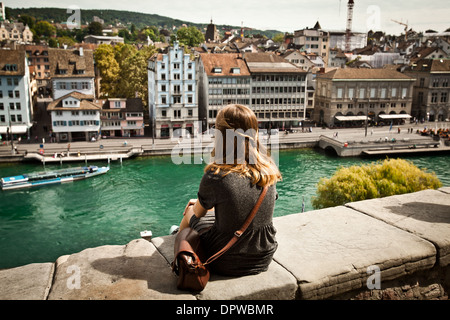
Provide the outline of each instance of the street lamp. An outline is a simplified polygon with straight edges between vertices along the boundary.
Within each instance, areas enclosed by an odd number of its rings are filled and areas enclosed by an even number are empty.
[[[366,112],[365,127],[365,137],[367,137],[368,123],[368,116],[369,110],[370,100],[369,98],[369,103],[366,104]]]

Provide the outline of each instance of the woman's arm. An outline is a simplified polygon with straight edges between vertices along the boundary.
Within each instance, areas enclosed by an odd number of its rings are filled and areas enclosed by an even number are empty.
[[[207,212],[207,211],[200,203],[197,199],[191,199],[188,203],[183,214],[184,215],[182,221],[180,222],[179,231],[187,227],[189,227],[189,222],[193,215],[195,214],[197,218],[200,218],[204,216]]]

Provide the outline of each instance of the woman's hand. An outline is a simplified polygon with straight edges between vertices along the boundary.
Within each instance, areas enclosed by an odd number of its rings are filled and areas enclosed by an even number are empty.
[[[183,218],[181,222],[179,227],[179,231],[189,226],[189,222],[193,215],[196,215],[196,217],[200,218],[204,216],[205,215],[207,211],[200,203],[197,199],[191,199],[188,203],[183,213]]]
[[[190,199],[188,203],[185,208],[184,213],[183,211],[183,216],[185,216],[187,211],[189,207],[195,205],[195,204],[197,201],[197,199]]]

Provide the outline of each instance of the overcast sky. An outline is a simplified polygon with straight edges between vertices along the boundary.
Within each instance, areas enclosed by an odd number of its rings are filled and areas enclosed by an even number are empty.
[[[347,0],[201,0],[134,0],[128,1],[98,0],[1,0],[6,6],[15,8],[28,7],[51,7],[66,8],[72,5],[78,5],[82,9],[106,9],[123,10],[155,14],[197,23],[208,23],[212,19],[215,24],[226,24],[240,26],[243,21],[244,26],[265,30],[270,29],[291,32],[308,27],[313,27],[318,20],[324,30],[345,30],[347,14]],[[405,27],[391,20],[396,20],[407,24],[414,30],[419,32],[431,29],[442,32],[450,27],[450,2],[446,0],[425,1],[421,0],[403,0],[399,1],[389,0],[354,0],[353,21],[352,29],[356,31],[365,32],[369,30],[381,30],[387,33],[397,35],[403,32]]]

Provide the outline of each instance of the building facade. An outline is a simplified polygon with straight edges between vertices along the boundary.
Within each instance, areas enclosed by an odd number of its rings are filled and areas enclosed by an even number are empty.
[[[142,101],[140,98],[130,98],[126,99],[120,98],[108,98],[103,105],[101,113],[101,135],[104,137],[131,137],[144,136],[144,111]]]
[[[44,45],[25,45],[25,49],[29,64],[29,65],[34,67],[34,70],[37,87],[38,94],[44,96],[48,96],[51,94],[50,75],[50,67],[49,52],[48,46]]]
[[[251,76],[251,97],[250,106],[255,113],[258,119],[260,128],[270,129],[274,128],[287,129],[300,126],[301,122],[306,119],[307,82],[306,78],[307,72],[284,59],[274,54],[266,53],[245,53],[244,59],[249,69]]]
[[[3,141],[10,137],[10,132],[17,137],[24,136],[30,138],[30,129],[32,126],[32,119],[33,111],[32,98],[30,84],[30,74],[28,64],[24,50],[10,50],[0,49],[0,132]]]
[[[8,40],[13,41],[19,43],[31,43],[33,40],[33,34],[31,30],[30,30],[28,26],[18,22],[8,22],[4,21],[0,23],[0,41]]]
[[[229,104],[242,104],[251,108],[257,117],[259,129],[286,129],[299,126],[306,116],[306,73],[301,68],[274,54],[264,53],[223,54],[201,54],[199,62],[199,119],[210,127],[214,125],[215,119],[219,110]]]
[[[197,89],[196,74],[196,61],[188,54],[184,52],[184,48],[179,46],[179,42],[175,41],[172,47],[168,47],[168,52],[156,54],[148,60],[148,88],[150,121],[154,136],[158,138],[168,138],[182,134],[183,130],[177,129],[183,129],[190,134],[197,134],[199,128],[196,127],[198,116]]]
[[[450,67],[450,60],[438,59],[422,59],[410,65],[404,72],[407,75],[416,79],[414,86],[414,91],[412,107],[412,115],[419,120],[438,121],[444,121],[450,118]]]
[[[101,105],[94,103],[91,96],[82,94],[74,91],[49,103],[46,110],[51,114],[51,119],[53,135],[57,142],[90,141],[92,137],[97,138],[100,132],[100,119]]]
[[[337,69],[324,74],[316,75],[316,85],[314,119],[319,125],[334,126],[359,126],[366,122],[366,116],[372,122],[396,123],[410,120],[411,113],[414,79],[397,71],[388,69],[363,69],[347,68],[345,69]]]
[[[85,50],[81,47],[75,50],[57,49],[49,48],[50,74],[52,86],[51,90],[53,99],[58,99],[70,93],[75,91],[91,97],[91,98],[95,98],[95,77],[93,51],[91,50]]]
[[[207,128],[211,128],[214,124],[219,110],[224,106],[231,104],[240,104],[250,106],[251,98],[251,78],[249,70],[241,54],[227,53],[219,54],[201,54],[198,63],[198,77],[199,119],[202,124],[203,132]]]
[[[294,32],[293,44],[303,46],[301,50],[310,53],[314,53],[321,57],[326,64],[328,64],[328,59],[330,44],[330,39],[329,32],[322,30],[320,24],[317,22],[313,29],[309,29],[307,28],[302,30],[298,30]]]

